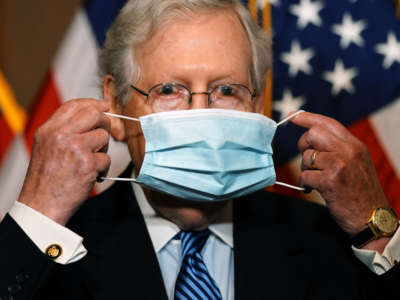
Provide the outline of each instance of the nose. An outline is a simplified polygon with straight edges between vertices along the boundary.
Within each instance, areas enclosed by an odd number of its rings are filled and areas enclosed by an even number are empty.
[[[192,95],[191,108],[193,109],[197,109],[208,108],[208,93],[206,92],[193,92]]]

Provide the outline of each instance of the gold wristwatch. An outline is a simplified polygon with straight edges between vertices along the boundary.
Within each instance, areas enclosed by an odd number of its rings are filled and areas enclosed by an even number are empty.
[[[393,235],[396,231],[399,225],[398,218],[396,214],[391,207],[384,207],[382,208],[376,208],[373,212],[370,218],[367,223],[367,227],[359,233],[353,236],[350,240],[352,245],[358,248],[360,248],[370,241],[377,239],[381,237],[389,237]]]

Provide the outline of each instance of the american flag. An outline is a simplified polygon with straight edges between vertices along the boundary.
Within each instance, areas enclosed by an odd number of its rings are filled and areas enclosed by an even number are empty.
[[[400,212],[400,52],[400,23],[396,16],[395,2],[391,0],[345,0],[333,1],[311,0],[269,0],[272,7],[272,21],[274,47],[273,86],[273,118],[277,120],[285,116],[291,111],[301,109],[333,117],[348,127],[350,131],[365,143],[369,148],[386,194],[396,210]],[[275,141],[275,160],[279,166],[278,177],[282,180],[292,177],[292,184],[298,180],[299,158],[296,145],[302,129],[289,125],[277,130]],[[260,0],[261,5],[267,3]],[[316,192],[313,197],[318,197]]]
[[[392,0],[340,0],[336,1],[306,0],[249,0],[243,2],[262,26],[267,29],[272,27],[274,54],[273,77],[268,79],[267,100],[273,99],[266,112],[278,121],[292,111],[302,109],[334,117],[343,123],[369,146],[386,194],[399,214],[400,210],[400,144],[397,132],[400,128],[400,95],[396,85],[400,76],[400,37],[399,25]],[[88,0],[76,13],[55,57],[42,88],[29,114],[27,125],[22,135],[16,135],[4,154],[0,166],[0,218],[17,198],[24,178],[32,146],[34,132],[61,104],[69,99],[87,97],[102,98],[96,77],[96,59],[98,51],[104,41],[106,32],[125,0]],[[289,124],[276,132],[274,156],[278,167],[278,180],[296,184],[299,171],[299,159],[296,144],[302,130]],[[130,160],[124,145],[113,142],[108,150],[112,158],[111,176],[118,175]],[[96,193],[106,188],[109,181],[96,186]],[[311,193],[311,200],[320,201],[317,193]],[[275,189],[279,192],[288,192],[283,189]]]

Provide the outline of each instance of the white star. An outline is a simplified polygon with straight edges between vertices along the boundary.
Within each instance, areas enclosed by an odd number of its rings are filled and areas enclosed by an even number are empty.
[[[302,50],[300,45],[298,41],[293,41],[292,43],[290,52],[284,52],[281,56],[281,60],[289,65],[289,75],[293,77],[296,76],[299,71],[302,71],[308,75],[312,73],[312,69],[310,63],[309,65],[309,60],[314,56],[314,52],[311,48],[309,49]]]
[[[381,54],[386,57],[385,58],[383,62],[383,67],[387,69],[395,62],[396,62],[400,63],[400,44],[397,39],[395,34],[392,30],[388,34],[387,43],[380,44],[376,45],[375,49],[377,53]]]
[[[335,63],[335,69],[331,72],[324,72],[323,76],[325,80],[329,81],[332,85],[332,89],[331,94],[335,95],[339,94],[341,90],[345,90],[349,93],[354,93],[355,89],[352,83],[353,78],[359,74],[356,68],[345,69],[344,65],[342,60],[338,59]]]
[[[279,112],[280,113],[280,117],[281,121],[284,117],[287,117],[290,112],[297,111],[305,104],[305,101],[303,97],[294,97],[289,89],[284,89],[283,93],[283,97],[281,100],[275,101],[274,102],[273,107],[274,105],[274,110]]]
[[[297,26],[301,29],[303,29],[310,23],[314,24],[316,26],[320,26],[322,25],[322,21],[319,15],[319,11],[323,8],[323,4],[322,3],[317,1],[315,2],[311,2],[311,0],[301,0],[300,4],[296,5],[291,5],[289,9],[290,12],[298,17],[298,22]]]
[[[268,3],[275,6],[279,6],[280,4],[279,0],[257,0],[257,4],[259,8],[259,9],[263,9],[267,3]]]
[[[344,13],[342,24],[336,24],[332,26],[332,30],[335,34],[339,35],[341,39],[340,44],[342,49],[346,49],[352,42],[357,45],[361,47],[364,45],[364,41],[361,36],[361,32],[367,27],[366,22],[362,20],[355,22],[352,19],[351,15],[347,13]]]

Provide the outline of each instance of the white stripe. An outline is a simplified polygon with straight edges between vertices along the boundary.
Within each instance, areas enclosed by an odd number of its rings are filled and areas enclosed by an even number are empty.
[[[53,70],[60,97],[64,101],[76,98],[98,98],[101,94],[97,82],[97,59],[98,47],[85,12],[81,8],[75,15],[71,24],[65,36],[56,56],[53,66]]]
[[[374,113],[370,116],[370,120],[379,140],[390,160],[393,168],[400,179],[400,97],[392,103],[386,106]]]
[[[24,181],[29,162],[29,157],[26,148],[25,142],[23,136],[16,136],[14,139],[3,161],[0,171],[0,221],[5,213],[9,211],[14,202],[17,200]]]

